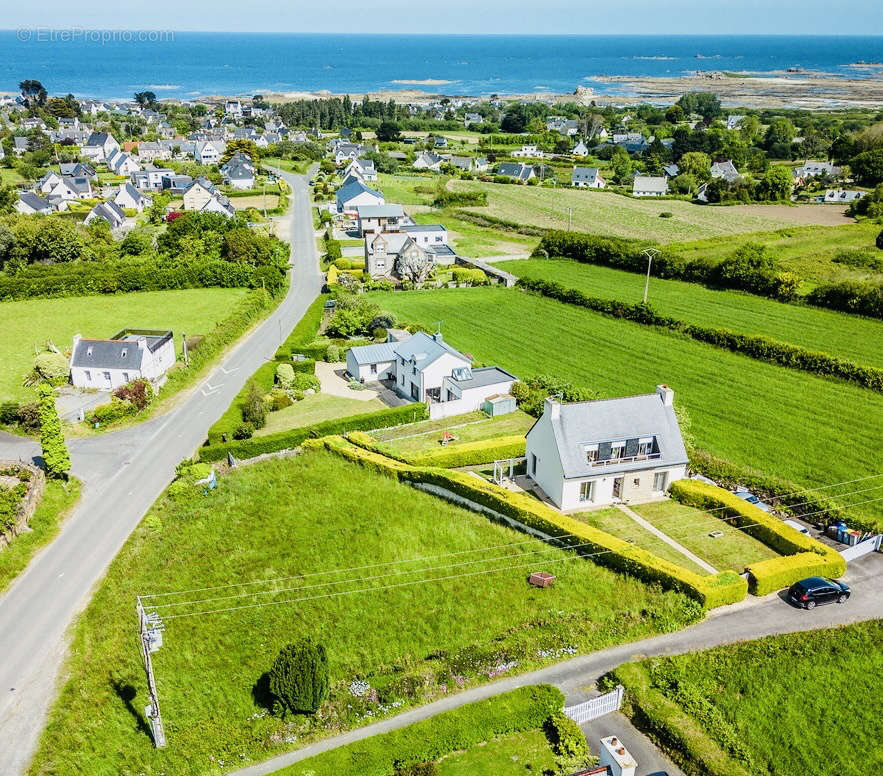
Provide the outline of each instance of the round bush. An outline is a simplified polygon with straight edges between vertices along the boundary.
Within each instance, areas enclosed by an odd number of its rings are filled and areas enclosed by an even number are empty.
[[[291,712],[314,714],[327,697],[329,690],[329,678],[327,654],[323,645],[315,643],[312,639],[303,639],[283,647],[276,659],[269,673],[269,689]]]
[[[34,363],[34,369],[38,374],[40,378],[49,382],[53,385],[57,385],[66,382],[69,374],[69,366],[68,361],[63,355],[52,352],[44,352],[37,356]]]
[[[250,423],[245,422],[236,427],[232,434],[234,440],[241,440],[248,439],[252,437],[254,430],[254,426]]]
[[[671,218],[673,217],[673,213],[668,211],[664,211],[659,214],[660,219],[661,218]]]

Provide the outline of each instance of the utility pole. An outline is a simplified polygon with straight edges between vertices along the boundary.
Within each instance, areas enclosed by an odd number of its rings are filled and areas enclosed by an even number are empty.
[[[139,623],[139,638],[147,681],[150,704],[145,707],[145,715],[150,725],[156,749],[166,746],[166,741],[153,669],[151,654],[159,649],[163,643],[163,633],[164,627],[158,614],[154,613],[146,614],[139,595],[136,606]]]
[[[182,349],[185,367],[189,367],[189,355],[187,343],[186,333],[182,333]]]
[[[648,259],[647,271],[643,299],[643,304],[646,304],[648,295],[651,266],[653,258],[659,255],[660,251],[654,248],[648,248],[642,251],[642,252]]]
[[[573,208],[569,206],[568,211],[568,231],[572,231]]]

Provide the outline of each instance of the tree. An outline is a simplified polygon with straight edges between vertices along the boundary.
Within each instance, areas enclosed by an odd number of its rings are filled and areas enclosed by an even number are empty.
[[[152,91],[143,91],[134,93],[134,98],[138,105],[142,106],[142,107],[155,105],[157,100],[156,94]]]
[[[45,469],[49,477],[56,478],[66,478],[70,465],[70,460],[55,403],[54,391],[48,383],[42,383],[39,387],[39,406],[42,453]]]
[[[20,82],[19,86],[22,96],[29,107],[32,102],[38,106],[41,106],[45,104],[48,94],[42,83],[38,80],[31,79],[27,79]]]
[[[398,124],[392,121],[382,121],[376,131],[376,136],[379,141],[384,142],[394,142],[400,139],[401,135],[400,128]]]
[[[710,177],[711,158],[703,152],[687,152],[678,160],[679,173],[693,176],[697,180],[702,182],[707,181]]]
[[[709,92],[696,92],[683,95],[675,105],[679,105],[686,114],[695,113],[701,115],[706,124],[721,114],[722,112],[720,101],[716,94]]]
[[[681,105],[677,104],[674,104],[665,111],[665,118],[669,123],[676,124],[682,122],[685,117],[684,111]]]
[[[757,198],[763,200],[778,201],[788,199],[792,191],[792,177],[789,169],[783,166],[774,166],[765,172],[758,181],[757,190]]]
[[[770,122],[767,128],[764,139],[764,144],[767,149],[771,149],[775,146],[790,146],[796,133],[795,127],[789,119],[782,117],[775,117]]]
[[[616,146],[613,151],[610,160],[611,166],[613,173],[613,178],[616,183],[623,184],[626,182],[633,172],[633,166],[632,161],[627,151],[620,146]]]
[[[316,712],[327,697],[329,690],[329,676],[327,655],[324,646],[306,638],[284,646],[275,660],[269,674],[269,689],[291,712],[312,714]]]
[[[883,250],[883,230],[881,230],[881,232],[877,235],[875,243],[877,248],[881,250]]]
[[[862,184],[870,186],[883,182],[883,148],[879,148],[873,150],[865,151],[852,158],[850,162],[850,167],[856,180]]]
[[[0,214],[13,212],[12,211],[19,197],[18,190],[14,185],[10,184],[10,185],[0,187]]]
[[[692,174],[682,173],[671,180],[670,184],[671,188],[675,193],[682,194],[691,194],[698,190],[697,180]]]
[[[421,250],[413,250],[400,255],[396,263],[396,271],[400,278],[410,281],[419,286],[428,278],[432,270],[435,265],[435,261],[432,255]]]
[[[517,134],[525,131],[530,118],[524,105],[520,103],[513,103],[507,107],[501,121],[501,128],[504,132]]]
[[[263,397],[263,393],[257,383],[252,381],[249,385],[248,392],[242,410],[242,417],[245,422],[251,424],[252,428],[262,428],[266,423],[266,415],[267,411]]]

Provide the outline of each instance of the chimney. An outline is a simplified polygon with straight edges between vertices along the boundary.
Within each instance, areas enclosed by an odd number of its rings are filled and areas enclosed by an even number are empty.
[[[657,393],[661,399],[664,405],[668,407],[673,406],[673,400],[674,392],[668,385],[663,384],[657,386]]]
[[[555,399],[551,397],[546,397],[544,401],[544,413],[548,412],[550,419],[554,421],[560,419],[560,412],[561,404]]]
[[[436,331],[432,336],[433,340],[437,342],[443,342],[443,339],[441,331]]]

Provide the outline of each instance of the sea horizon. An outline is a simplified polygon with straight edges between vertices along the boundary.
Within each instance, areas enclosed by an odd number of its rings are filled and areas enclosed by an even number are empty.
[[[153,90],[158,97],[185,100],[211,96],[244,96],[259,93],[368,93],[412,90],[461,96],[566,94],[583,85],[601,96],[626,93],[621,86],[594,80],[600,77],[677,78],[703,71],[740,72],[762,77],[793,69],[835,77],[865,79],[881,77],[881,69],[856,64],[883,62],[883,35],[755,35],[467,34],[212,32],[164,30],[54,29],[49,26],[0,31],[0,92],[16,92],[19,81],[30,77],[42,81],[50,93],[109,100],[130,99],[134,91]],[[149,33],[155,40],[139,40],[140,33]],[[115,32],[104,40],[93,33]],[[255,38],[260,38],[260,51],[254,49]],[[68,33],[66,40],[54,33]]]

